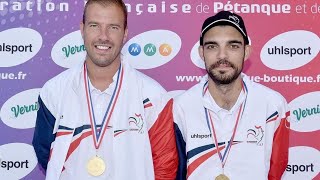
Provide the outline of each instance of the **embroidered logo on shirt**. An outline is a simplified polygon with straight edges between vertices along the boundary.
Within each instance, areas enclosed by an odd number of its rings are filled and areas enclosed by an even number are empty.
[[[143,101],[144,108],[148,108],[153,106],[153,105],[150,100],[151,99],[147,98]]]
[[[136,114],[135,112],[135,115],[131,117],[129,117],[129,130],[132,131],[139,131],[137,132],[141,134],[144,133],[143,128],[144,122],[142,117],[141,114]]]
[[[229,19],[231,20],[238,24],[239,24],[240,21],[239,18],[233,15],[232,17],[230,14]]]
[[[256,126],[252,129],[247,130],[247,143],[254,143],[260,146],[264,145],[263,144],[262,140],[263,140],[264,135],[264,131],[261,126]]]
[[[210,134],[195,134],[191,135],[191,138],[199,139],[208,138],[212,138],[212,135]]]

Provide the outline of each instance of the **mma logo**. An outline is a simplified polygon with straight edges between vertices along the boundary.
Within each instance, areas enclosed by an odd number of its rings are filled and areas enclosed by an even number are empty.
[[[157,52],[162,56],[168,56],[171,54],[172,50],[172,46],[166,43],[161,44],[158,49],[155,44],[151,43],[148,43],[143,46],[143,49],[140,44],[136,43],[131,43],[128,48],[128,52],[133,56],[137,56],[142,52],[142,48],[144,53],[147,56],[154,56]]]
[[[172,31],[166,30],[159,29],[143,32],[135,36],[125,43],[121,51],[123,55],[123,59],[129,63],[133,68],[138,69],[150,69],[158,67],[163,65],[167,63],[173,59],[178,53],[180,51],[182,42],[180,36],[176,33]]]

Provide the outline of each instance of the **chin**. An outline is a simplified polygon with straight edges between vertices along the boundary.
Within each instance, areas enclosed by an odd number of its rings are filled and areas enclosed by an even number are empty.
[[[209,76],[215,83],[225,85],[229,84],[235,81],[239,76],[240,75],[236,76],[235,75],[235,74],[228,75],[225,73],[218,73],[218,75],[210,74],[209,75]]]

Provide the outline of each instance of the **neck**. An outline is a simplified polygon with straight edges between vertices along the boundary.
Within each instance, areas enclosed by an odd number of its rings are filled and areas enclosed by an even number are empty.
[[[86,60],[86,63],[85,61],[87,68],[88,76],[93,86],[101,91],[102,91],[106,90],[113,81],[113,77],[117,71],[120,65],[120,61],[117,61],[105,67],[101,67],[96,65],[91,61],[90,60]]]
[[[208,85],[208,89],[215,102],[216,102],[218,106],[224,109],[229,110],[233,107],[237,100],[242,90],[242,79],[240,75],[235,81],[229,84],[216,84],[210,77],[209,80]]]

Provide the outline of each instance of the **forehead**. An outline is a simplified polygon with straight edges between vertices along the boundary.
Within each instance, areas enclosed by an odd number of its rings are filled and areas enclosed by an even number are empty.
[[[125,18],[122,10],[119,6],[115,4],[111,4],[103,5],[96,3],[95,3],[88,5],[88,6],[86,10],[86,21],[99,21],[97,20],[106,21],[110,20],[115,21],[119,22],[117,23],[124,22],[124,18]]]
[[[237,29],[232,26],[224,25],[220,25],[222,26],[216,26],[208,30],[205,34],[203,38],[204,40],[204,42],[209,41],[220,41],[224,40],[226,41],[237,40],[243,42],[244,40],[242,35]]]

